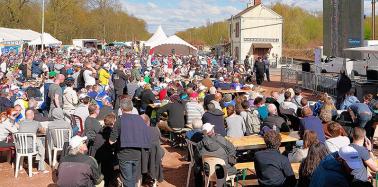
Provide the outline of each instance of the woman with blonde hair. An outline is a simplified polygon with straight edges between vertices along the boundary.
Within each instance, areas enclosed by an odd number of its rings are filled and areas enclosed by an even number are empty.
[[[325,97],[323,103],[323,105],[320,110],[320,113],[324,111],[330,111],[332,115],[332,118],[335,118],[337,115],[337,110],[331,98],[329,97]]]

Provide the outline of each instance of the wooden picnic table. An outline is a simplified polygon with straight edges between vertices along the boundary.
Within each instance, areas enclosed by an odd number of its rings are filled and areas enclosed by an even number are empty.
[[[218,92],[222,94],[228,94],[243,93],[247,93],[253,91],[251,90],[242,89],[240,90],[219,90]]]
[[[239,138],[227,138],[235,147],[238,150],[248,150],[257,149],[266,148],[266,146],[263,137],[259,135],[249,135],[251,136],[246,136]],[[280,132],[281,138],[282,138],[281,143],[284,143],[295,142],[299,140],[298,133],[299,132],[293,131],[295,132],[286,133],[282,132],[281,134]]]

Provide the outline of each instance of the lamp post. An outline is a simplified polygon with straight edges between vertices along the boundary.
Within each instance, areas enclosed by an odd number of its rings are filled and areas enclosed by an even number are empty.
[[[41,45],[42,52],[44,49],[44,19],[45,5],[45,0],[42,0],[42,28],[41,43],[42,47]]]

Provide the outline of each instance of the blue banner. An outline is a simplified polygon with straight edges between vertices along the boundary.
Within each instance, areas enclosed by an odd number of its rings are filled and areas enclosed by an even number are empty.
[[[1,47],[1,53],[4,54],[8,53],[13,52],[17,54],[18,54],[20,47],[21,46],[5,46]]]

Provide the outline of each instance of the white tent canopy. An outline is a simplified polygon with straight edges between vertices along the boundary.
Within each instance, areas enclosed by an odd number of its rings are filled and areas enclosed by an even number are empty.
[[[14,35],[3,32],[0,32],[0,42],[4,42],[17,41],[22,41],[22,38],[15,36]]]
[[[0,31],[0,35],[6,35],[10,38],[4,38],[4,40],[6,40],[10,41],[10,39],[16,39],[24,41],[31,41],[35,39],[40,36],[40,33],[30,30],[18,29],[2,28],[1,26]]]
[[[6,28],[0,27],[0,42],[5,42],[3,43],[10,42],[14,42],[16,41],[22,43],[26,42],[30,45],[41,45],[42,43],[42,34],[29,29],[28,30],[22,29],[16,29]],[[48,33],[44,33],[44,44],[47,45],[60,45],[63,43],[62,42],[56,39],[49,34]]]
[[[174,48],[176,54],[184,55],[195,54],[197,53],[197,48],[196,48],[182,39],[175,35],[171,36],[167,39],[167,40],[155,47],[155,53],[160,53],[166,55],[170,54]]]
[[[159,26],[155,33],[153,35],[149,40],[145,42],[145,46],[150,47],[151,49],[166,41],[167,39],[167,37],[163,30],[161,26]]]
[[[62,43],[62,42],[58,40],[53,37],[48,33],[44,33],[43,36],[43,44],[47,46],[56,45],[61,45]],[[30,45],[42,45],[42,35],[39,36],[39,37],[35,39],[30,42],[27,43]]]

